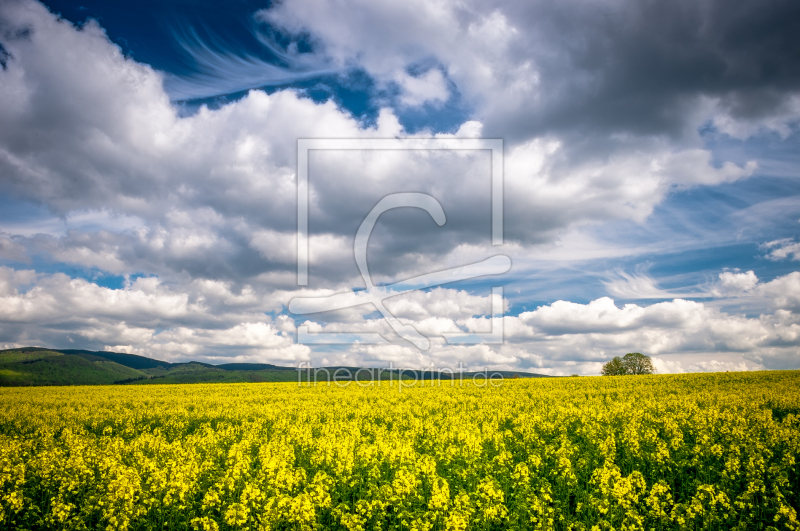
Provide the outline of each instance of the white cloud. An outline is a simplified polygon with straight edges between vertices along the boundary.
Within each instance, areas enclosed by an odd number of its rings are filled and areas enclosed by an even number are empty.
[[[195,281],[179,290],[173,290],[162,285],[156,277],[140,278],[129,282],[125,289],[109,289],[81,279],[72,279],[62,274],[43,276],[30,271],[15,271],[9,268],[0,268],[0,322],[6,330],[21,325],[34,334],[34,344],[41,344],[41,338],[61,343],[68,337],[80,337],[102,348],[142,354],[161,359],[180,361],[190,357],[292,362],[308,359],[309,347],[294,344],[293,336],[287,332],[285,315],[274,321],[263,314],[264,299],[247,286],[235,291],[226,283],[205,280]]]
[[[304,137],[392,137],[403,133],[395,115],[383,109],[375,129],[365,129],[332,102],[317,104],[288,90],[270,95],[257,91],[218,110],[201,109],[195,116],[180,118],[164,92],[162,74],[123,56],[94,22],[79,31],[30,1],[5,4],[2,13],[13,24],[33,27],[30,37],[6,43],[13,57],[0,80],[8,101],[0,112],[0,165],[8,185],[17,196],[43,203],[69,220],[67,233],[46,238],[29,235],[17,242],[60,261],[120,274],[146,272],[170,280],[180,275],[248,281],[284,277],[293,269],[295,140]],[[644,220],[673,187],[719,184],[751,175],[754,166],[712,165],[710,152],[698,148],[677,148],[663,139],[619,139],[611,152],[575,160],[568,141],[556,134],[512,144],[506,156],[506,237],[527,247],[559,238],[575,227],[617,219]],[[380,251],[392,257],[376,267],[387,276],[421,273],[447,260],[459,246],[486,239],[473,213],[488,209],[488,161],[481,158],[381,154],[352,162],[353,154],[315,154],[311,179],[312,225],[319,220],[311,245],[312,262],[327,264],[314,272],[341,287],[358,281],[350,258],[354,212],[367,212],[379,196],[412,186],[435,194],[451,213],[445,230],[424,229],[433,239],[427,249],[407,249],[408,230],[391,224]],[[420,24],[477,40],[456,51],[443,39],[435,48],[463,62],[461,75],[503,90],[520,83],[533,86],[518,70],[495,60],[505,51],[509,53],[520,33],[501,11],[473,12],[466,20],[453,4],[413,6],[365,5],[364,18],[383,17],[387,8],[401,19],[413,17],[412,32]],[[416,77],[403,74],[408,104],[446,100],[448,90],[441,70],[437,66]],[[329,52],[342,60],[362,44],[356,34],[353,41],[331,42]],[[408,49],[408,31],[380,35],[379,46]],[[410,51],[385,71],[392,80],[420,55]],[[287,4],[268,12],[295,29]],[[331,28],[344,23],[334,15],[317,36],[325,41]],[[481,123],[465,123],[460,134],[475,134]],[[362,60],[378,69],[379,64],[371,49]],[[329,8],[320,4],[309,14],[323,17]],[[103,214],[81,221],[80,215],[91,212]],[[423,24],[418,9],[431,15]]]
[[[739,273],[728,271],[718,274],[720,279],[718,292],[732,294],[747,292],[755,288],[759,280],[753,271],[748,271],[745,273]]]
[[[484,367],[558,374],[597,374],[603,361],[635,350],[656,357],[660,372],[743,370],[742,366],[776,368],[796,365],[800,336],[800,315],[783,309],[756,317],[735,316],[700,303],[678,299],[646,306],[627,304],[619,308],[609,297],[582,304],[560,301],[505,319],[505,345],[448,346],[440,335],[444,331],[487,330],[488,295],[483,297],[446,289],[409,293],[386,304],[402,320],[432,338],[432,349],[422,353],[396,337],[384,319],[371,317],[369,308],[343,318],[329,315],[327,323],[312,319],[307,322],[312,332],[379,332],[393,343],[385,345],[355,345],[334,357],[294,343],[292,322],[285,316],[270,319],[263,314],[264,296],[248,286],[239,288],[219,281],[194,281],[174,291],[153,277],[131,280],[125,289],[113,290],[60,274],[45,276],[3,268],[0,272],[0,320],[6,330],[22,326],[29,335],[58,343],[69,337],[83,339],[104,348],[142,354],[173,361],[192,359],[216,361],[243,360],[289,364],[301,361],[379,365],[391,362],[409,367],[457,367],[459,362],[471,369]],[[800,274],[792,274],[763,285],[765,290],[786,290],[786,285],[800,287]]]
[[[395,79],[398,84],[402,87],[403,92],[400,99],[401,103],[407,106],[416,107],[428,102],[437,103],[443,103],[449,98],[449,92],[446,81],[440,70],[433,68],[424,74],[417,76],[412,76],[405,73],[399,74]]]
[[[791,239],[780,239],[763,244],[762,248],[769,250],[766,258],[777,261],[789,258],[796,261],[800,259],[800,243],[795,242]]]
[[[657,281],[645,273],[643,268],[637,266],[637,271],[632,275],[620,270],[615,271],[611,280],[603,281],[606,288],[611,295],[626,299],[664,299],[687,298],[701,298],[711,296],[703,291],[690,291],[682,292],[662,289],[657,286]]]
[[[518,200],[510,200],[506,210],[519,222],[510,227],[511,234],[523,240],[542,239],[565,233],[564,228],[624,218],[643,223],[670,190],[694,186],[719,184],[747,177],[755,171],[755,162],[740,167],[728,162],[718,169],[711,165],[711,152],[697,149],[677,150],[661,141],[644,143],[636,141],[602,157],[592,157],[580,162],[573,161],[570,153],[559,140],[538,138],[511,148],[506,158],[505,183],[508,196]]]
[[[688,363],[686,368],[681,361],[675,360],[669,360],[653,357],[653,363],[657,374],[678,374],[688,372],[728,372],[757,370],[762,368],[760,365],[754,364],[749,365],[744,361],[733,360],[735,361],[720,361],[715,359],[705,360],[699,360],[692,363]]]
[[[679,299],[645,306],[627,304],[620,308],[609,298],[602,298],[584,305],[562,301],[540,307],[534,311],[521,313],[518,317],[506,317],[506,339],[542,356],[558,365],[558,359],[609,359],[614,356],[636,351],[659,358],[663,370],[670,372],[709,370],[717,366],[705,358],[715,353],[736,357],[748,356],[760,366],[783,367],[795,365],[800,362],[797,353],[800,346],[800,316],[782,310],[754,318],[729,314],[701,303]],[[718,361],[725,370],[739,370],[740,360],[731,365],[724,359]],[[793,274],[773,281],[782,284],[794,281]],[[772,282],[769,291],[778,288]],[[665,354],[670,356],[669,364],[665,359]]]
[[[759,293],[767,298],[775,308],[790,310],[795,313],[800,313],[800,272],[795,272],[777,278],[765,284],[759,285]]]
[[[661,358],[657,357],[653,357],[652,361],[657,374],[675,374],[682,373],[686,372],[679,361],[675,361],[665,360]]]
[[[713,372],[746,371],[751,370],[745,362],[730,362],[714,360],[706,361],[697,362],[695,365],[700,371],[707,372]]]

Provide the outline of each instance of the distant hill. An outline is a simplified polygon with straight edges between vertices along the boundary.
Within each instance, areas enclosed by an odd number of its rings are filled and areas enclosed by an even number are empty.
[[[458,375],[412,370],[393,370],[352,367],[329,367],[298,371],[295,367],[289,367],[256,363],[233,363],[214,365],[198,362],[172,363],[136,355],[113,352],[26,347],[16,349],[0,350],[0,386],[93,385],[106,385],[257,382],[289,382],[310,379],[321,383],[330,380],[345,381],[357,377],[361,380],[378,379],[384,380],[401,378],[414,380],[447,379]],[[490,375],[498,373],[505,378],[533,378],[546,376],[532,373],[504,371],[490,371]],[[465,373],[462,378],[472,378],[476,373]]]
[[[65,350],[58,350],[66,355],[88,355],[100,357],[113,362],[138,370],[160,368],[167,368],[172,365],[171,363],[131,354],[110,352],[99,352],[80,350],[74,350],[69,349]]]
[[[7,386],[48,385],[80,385],[111,384],[121,380],[143,376],[141,372],[135,369],[87,352],[76,354],[66,354],[60,351],[43,349],[19,349],[0,351],[0,385]]]

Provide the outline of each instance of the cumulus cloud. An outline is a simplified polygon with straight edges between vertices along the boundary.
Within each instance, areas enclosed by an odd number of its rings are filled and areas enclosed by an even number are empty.
[[[715,296],[740,301],[755,303],[756,307],[775,310],[787,310],[793,313],[800,313],[800,272],[793,272],[776,278],[766,283],[760,282],[753,271],[742,273],[727,271],[719,274],[720,281],[710,290]]]
[[[207,361],[214,363],[251,362],[262,363],[266,362],[284,365],[297,365],[310,359],[310,347],[294,343],[292,335],[283,333],[272,323],[258,322],[260,323],[243,323],[224,330],[205,330],[194,327],[181,327],[168,330],[155,334],[146,334],[133,344],[110,344],[105,347],[112,351],[151,356],[155,353],[159,358],[169,361],[182,361],[195,360],[200,356]],[[107,342],[114,339],[102,338]]]
[[[704,184],[709,185],[729,182],[749,176],[756,169],[753,162],[741,167],[728,162],[720,168],[712,167],[710,153],[702,150],[676,150],[662,141],[629,146],[602,158],[576,162],[560,141],[553,139],[536,139],[511,149],[506,160],[506,188],[511,198],[526,198],[525,202],[511,199],[506,209],[517,223],[510,224],[509,236],[527,243],[546,241],[564,233],[564,228],[584,224],[627,218],[642,223],[670,190]]]
[[[294,258],[288,251],[295,226],[295,139],[305,137],[392,137],[403,132],[392,112],[383,111],[375,128],[363,130],[354,119],[331,103],[317,104],[289,90],[269,95],[258,91],[217,110],[201,109],[196,115],[181,118],[165,93],[163,75],[122,55],[96,23],[89,22],[79,30],[49,14],[41,5],[29,2],[4,3],[3,14],[10,27],[31,29],[24,36],[5,39],[12,58],[0,79],[9,103],[1,110],[4,126],[0,132],[0,165],[5,193],[42,203],[63,216],[92,209],[140,220],[138,226],[120,230],[75,230],[59,238],[29,237],[28,245],[34,251],[48,253],[53,259],[121,274],[143,272],[167,277],[184,274],[194,277],[241,280],[292,271]],[[364,214],[386,193],[412,188],[434,194],[448,211],[448,224],[441,231],[421,213],[387,213],[374,238],[375,271],[388,277],[421,272],[442,261],[459,245],[486,242],[489,228],[488,157],[479,153],[316,153],[311,158],[311,202],[312,259],[328,265],[315,271],[318,278],[351,284],[357,278],[348,254],[352,235]],[[572,161],[563,139],[536,138],[512,148],[506,157],[507,239],[530,245],[554,240],[572,227],[614,219],[644,220],[672,187],[727,182],[751,175],[753,166],[712,165],[710,152],[698,149],[674,150],[664,141],[635,142],[604,160]],[[432,68],[416,78],[424,101],[443,99],[441,70]],[[471,30],[498,38],[504,21],[492,17]]]
[[[758,287],[758,292],[770,301],[773,307],[792,311],[794,313],[800,313],[800,272],[793,272],[789,274],[775,279]]]
[[[749,366],[746,361],[721,361],[714,359],[698,361],[694,363],[687,364],[686,368],[680,361],[657,358],[653,358],[653,363],[658,374],[672,374],[690,372],[736,372],[762,369],[760,365],[751,363]]]
[[[768,242],[762,245],[762,248],[768,250],[766,257],[767,259],[777,261],[787,259],[796,260],[800,260],[800,243],[799,243],[787,238]]]
[[[404,73],[396,78],[397,83],[401,86],[402,90],[400,100],[403,105],[415,107],[429,102],[434,103],[444,103],[449,97],[449,90],[445,79],[440,70],[433,68],[424,74],[416,76],[412,76]]]
[[[28,255],[24,246],[18,242],[12,239],[7,237],[0,233],[0,259],[5,260],[25,262],[30,263],[31,259]]]
[[[740,294],[750,291],[758,284],[759,280],[753,271],[748,271],[745,273],[726,271],[719,274],[719,284],[717,289],[715,290],[716,294]]]
[[[255,290],[210,280],[196,281],[177,290],[163,285],[154,277],[131,280],[123,290],[113,290],[61,274],[45,276],[4,268],[0,272],[0,318],[6,343],[27,344],[12,334],[21,331],[55,342],[66,338],[81,339],[91,346],[148,355],[172,361],[192,359],[258,361],[289,364],[307,360],[320,364],[364,364],[414,367],[452,367],[527,370],[549,374],[596,374],[604,361],[634,350],[656,357],[660,372],[739,370],[746,368],[781,368],[796,365],[800,336],[800,314],[785,309],[755,317],[730,314],[698,302],[679,299],[646,306],[627,304],[619,306],[607,296],[584,304],[558,301],[518,315],[504,317],[505,345],[447,345],[442,332],[488,331],[489,298],[441,287],[427,292],[411,292],[386,301],[388,309],[405,324],[411,324],[433,341],[430,351],[420,351],[396,336],[386,322],[369,308],[354,313],[327,316],[327,321],[305,321],[311,332],[379,333],[389,341],[384,345],[355,345],[337,352],[316,351],[294,342],[294,323],[286,316],[266,317],[261,310],[269,304]],[[763,285],[768,292],[800,287],[797,273]],[[791,306],[791,302],[775,299],[779,306]]]
[[[563,301],[540,307],[534,311],[521,313],[518,317],[506,317],[506,339],[550,360],[575,359],[606,361],[614,356],[636,351],[658,358],[661,370],[666,372],[722,370],[738,370],[746,358],[753,367],[783,368],[799,361],[797,353],[800,346],[800,318],[795,314],[781,310],[754,318],[726,313],[702,303],[678,299],[646,306],[627,304],[620,308],[609,298],[602,298],[584,305]],[[740,358],[735,363],[725,359],[712,363],[707,358],[715,353]]]
[[[799,13],[792,1],[742,2],[733,10],[724,1],[664,3],[570,1],[566,2],[406,2],[402,3],[350,0],[348,9],[316,0],[281,3],[259,12],[262,19],[292,32],[312,35],[321,55],[342,66],[355,61],[378,79],[388,79],[409,66],[435,58],[465,97],[476,107],[478,117],[486,122],[489,133],[518,138],[540,135],[543,131],[600,129],[612,132],[677,134],[711,119],[722,132],[741,137],[767,128],[785,134],[798,119],[797,102],[800,74],[795,57],[798,47],[792,22]]]
[[[16,271],[9,268],[0,268],[0,321],[3,325],[1,341],[12,344],[39,344],[43,341],[62,343],[66,340],[80,338],[93,348],[137,353],[171,361],[184,361],[199,354],[208,358],[290,362],[308,359],[309,347],[295,344],[285,316],[272,319],[264,315],[263,310],[270,305],[247,285],[237,291],[231,284],[200,279],[178,289],[163,286],[156,277],[140,278],[128,282],[124,289],[109,289],[82,279],[73,279],[63,274],[38,275],[33,271]]]

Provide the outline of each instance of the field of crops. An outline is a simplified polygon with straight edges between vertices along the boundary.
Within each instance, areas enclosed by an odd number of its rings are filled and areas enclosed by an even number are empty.
[[[341,529],[354,530],[627,529],[799,529],[797,513],[800,502],[800,371],[695,375],[507,380],[499,387],[429,383],[400,389],[385,382],[379,387],[278,384],[208,384],[138,387],[0,388],[0,529]]]

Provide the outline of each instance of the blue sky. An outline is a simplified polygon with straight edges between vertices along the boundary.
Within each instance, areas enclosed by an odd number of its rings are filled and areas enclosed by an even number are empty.
[[[428,366],[464,362],[473,367],[522,368],[553,374],[596,374],[608,358],[634,350],[651,354],[662,372],[800,368],[800,69],[797,7],[790,2],[743,2],[733,11],[720,2],[571,2],[425,3],[344,2],[340,9],[312,0],[272,5],[267,2],[38,2],[14,0],[0,8],[2,59],[0,86],[8,102],[0,118],[0,289],[0,346],[34,345],[126,351],[172,360]],[[307,318],[290,314],[285,307],[294,296],[317,296],[364,287],[351,256],[355,229],[380,196],[399,191],[424,191],[440,199],[449,219],[441,229],[422,213],[395,211],[382,216],[370,245],[370,268],[383,283],[484,259],[487,254],[506,253],[515,264],[508,274],[400,296],[387,304],[396,316],[435,341],[423,352],[396,336],[370,305]],[[321,153],[311,160],[311,279],[307,289],[295,283],[295,146],[297,138],[502,137],[505,148],[505,246],[488,245],[488,159],[482,155],[446,156]],[[491,285],[504,285],[507,311],[505,344],[457,347],[443,343],[442,332],[485,329]],[[316,331],[382,333],[387,343],[333,349],[296,344],[294,326],[305,323]]]

